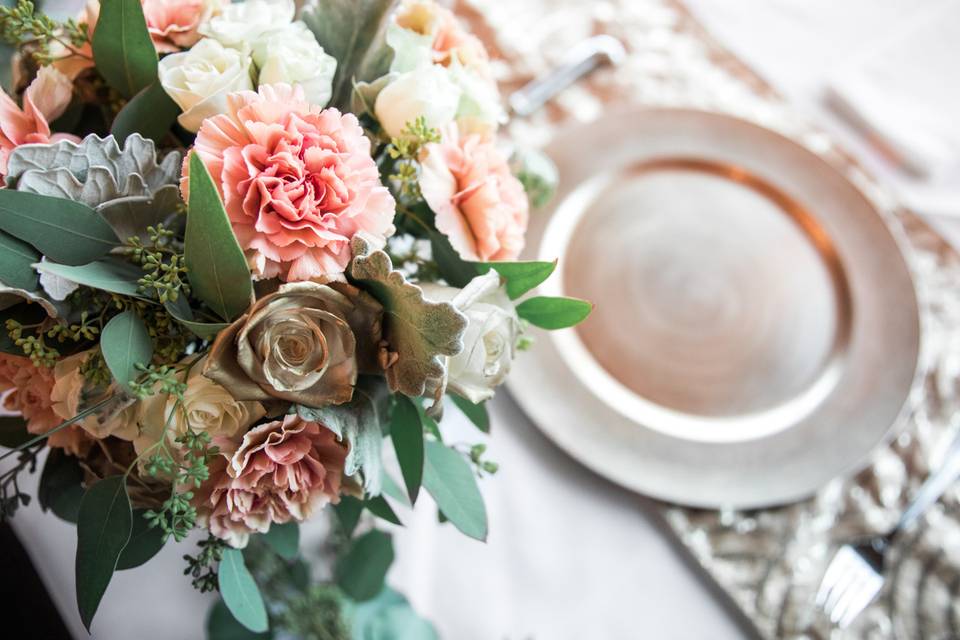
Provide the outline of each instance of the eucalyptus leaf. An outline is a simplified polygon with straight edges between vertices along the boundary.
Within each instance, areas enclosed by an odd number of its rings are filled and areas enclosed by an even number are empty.
[[[463,288],[478,274],[478,270],[474,263],[463,260],[452,246],[448,238],[435,230],[430,232],[430,239],[432,255],[441,275],[448,284],[454,287]]]
[[[516,308],[518,316],[534,325],[544,329],[553,330],[571,327],[586,319],[592,311],[593,305],[586,301],[574,298],[539,296],[522,301]]]
[[[77,526],[76,580],[77,600],[81,620],[88,632],[93,618],[115,570],[119,558],[131,535],[132,521],[132,511],[126,489],[124,476],[111,476],[96,483],[86,492],[81,502]]]
[[[149,521],[146,517],[146,510],[139,509],[133,511],[133,522],[130,539],[119,557],[116,570],[125,570],[141,566],[154,557],[164,546],[164,534],[160,527],[151,527]]]
[[[111,86],[125,96],[130,97],[147,87],[157,79],[158,57],[147,26],[140,0],[101,0],[99,15],[92,41],[92,49],[97,70]]]
[[[365,501],[364,506],[373,514],[393,524],[403,526],[401,521],[393,509],[383,496],[376,496]]]
[[[198,338],[207,339],[213,337],[220,331],[230,326],[228,323],[222,323],[202,322],[195,320],[193,311],[189,306],[189,304],[184,296],[178,296],[177,301],[169,301],[164,305],[169,314],[179,323],[195,334]]]
[[[485,433],[489,433],[490,429],[490,420],[484,403],[475,404],[460,396],[451,394],[450,396],[453,402],[479,430]]]
[[[263,539],[271,548],[275,552],[284,559],[291,560],[297,557],[298,553],[300,536],[298,522],[292,521],[284,524],[272,523],[267,533],[263,534]]]
[[[382,474],[382,479],[383,495],[390,497],[406,507],[410,507],[414,506],[409,501],[409,497],[396,481],[385,470]]]
[[[138,133],[144,137],[158,143],[167,133],[180,112],[180,108],[168,95],[161,85],[158,79],[135,95],[120,111],[111,126],[111,133],[122,146],[130,134]]]
[[[118,245],[118,240],[111,227],[103,218],[87,205],[69,200],[8,189],[0,189],[0,230],[33,246],[49,259],[67,265],[82,265],[106,255],[112,248]]]
[[[474,263],[478,274],[482,275],[493,269],[506,280],[506,291],[511,300],[517,299],[549,278],[556,268],[557,262],[535,261],[523,261],[519,262],[504,262]]]
[[[190,160],[189,202],[185,240],[185,260],[193,293],[224,319],[232,320],[244,312],[250,306],[253,296],[249,267],[233,232],[218,191],[208,170],[197,153],[191,153]]]
[[[351,538],[358,523],[364,507],[364,503],[359,499],[345,494],[333,508],[346,538]]]
[[[304,8],[300,17],[311,30],[326,53],[337,59],[338,63],[332,86],[332,98],[330,104],[334,106],[348,106],[353,82],[370,81],[386,73],[389,67],[389,59],[385,50],[384,35],[389,14],[395,0],[318,0]]]
[[[417,615],[405,597],[386,586],[375,598],[355,605],[350,612],[352,632],[352,640],[439,640],[439,636],[431,623]]]
[[[79,266],[71,266],[48,262],[39,263],[33,266],[40,272],[48,272],[84,286],[122,295],[143,298],[138,285],[138,280],[144,274],[141,269],[127,262],[112,258],[107,258]]]
[[[463,534],[484,542],[487,535],[487,517],[484,503],[471,467],[460,453],[439,442],[426,442],[426,461],[424,470],[423,485],[436,502],[439,509]]]
[[[268,640],[273,637],[272,632],[252,632],[237,622],[223,601],[218,599],[211,608],[207,621],[206,627],[207,633],[206,640]]]
[[[24,444],[35,436],[29,433],[26,428],[26,422],[22,416],[0,416],[0,447],[5,447],[10,449],[14,449]]]
[[[227,607],[238,622],[251,631],[256,632],[265,632],[268,628],[268,619],[264,602],[257,585],[245,564],[242,552],[238,549],[228,548],[223,553],[219,567],[218,580],[221,595]]]
[[[8,286],[29,291],[36,291],[39,287],[39,277],[32,265],[40,261],[40,253],[28,244],[0,230],[0,282]]]
[[[392,416],[390,427],[390,434],[411,503],[415,505],[424,473],[424,445],[423,428],[418,410],[411,400],[405,396],[398,395]]]
[[[40,479],[37,492],[37,497],[42,509],[51,511],[58,517],[68,522],[77,523],[80,505],[85,492],[82,485],[84,475],[77,458],[64,453],[62,449],[51,449],[47,456]]]
[[[131,386],[141,374],[136,365],[149,365],[153,354],[153,345],[148,331],[143,321],[133,310],[123,312],[113,317],[102,330],[100,344],[100,348],[107,365],[116,382],[129,392],[133,392]]]
[[[340,557],[335,568],[335,579],[338,586],[350,597],[361,602],[375,597],[383,588],[386,575],[394,558],[394,553],[391,535],[378,530],[372,530],[355,539],[346,554]]]

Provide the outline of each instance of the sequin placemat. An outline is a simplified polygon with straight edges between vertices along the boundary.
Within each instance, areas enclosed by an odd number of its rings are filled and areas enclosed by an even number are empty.
[[[493,0],[460,0],[456,9],[486,41],[499,61],[496,68],[505,91],[512,89],[558,65],[572,45],[594,34],[608,33],[622,40],[629,56],[617,68],[603,70],[563,92],[544,111],[511,124],[512,135],[534,146],[547,140],[555,127],[570,120],[588,121],[601,117],[609,103],[695,107],[738,115],[791,137],[838,167],[873,200],[893,230],[903,232],[920,299],[924,331],[922,360],[925,377],[911,400],[910,409],[894,441],[874,453],[868,466],[857,477],[835,480],[807,501],[778,508],[744,512],[715,512],[663,505],[663,514],[674,532],[765,638],[936,638],[960,638],[960,491],[953,489],[926,515],[918,527],[898,539],[889,556],[887,582],[880,598],[846,631],[834,630],[812,603],[822,575],[837,545],[854,537],[889,529],[931,469],[938,465],[960,426],[956,417],[960,401],[960,256],[920,219],[904,209],[825,133],[793,110],[770,86],[712,39],[679,4],[670,0],[524,0],[506,3]]]

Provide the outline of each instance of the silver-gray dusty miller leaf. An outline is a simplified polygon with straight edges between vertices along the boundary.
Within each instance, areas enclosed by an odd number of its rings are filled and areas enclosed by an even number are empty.
[[[136,235],[143,235],[147,226],[162,222],[176,207],[179,200],[179,180],[182,157],[178,152],[170,153],[159,163],[153,142],[135,134],[130,135],[121,149],[112,135],[103,138],[91,133],[79,143],[66,140],[45,144],[29,144],[20,146],[11,153],[8,163],[8,185],[18,190],[81,202],[97,210],[113,227],[121,239]]]
[[[426,300],[420,287],[408,281],[400,271],[394,270],[389,256],[361,234],[353,238],[352,247],[354,258],[347,274],[378,300],[384,308],[384,343],[381,361],[390,390],[414,397],[423,395],[430,381],[444,379],[446,358],[457,354],[464,348],[462,339],[468,323],[468,319],[449,302],[435,302]]]

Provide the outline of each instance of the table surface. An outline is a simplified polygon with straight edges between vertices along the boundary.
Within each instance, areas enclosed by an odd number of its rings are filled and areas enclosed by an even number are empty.
[[[588,638],[728,639],[752,636],[749,628],[669,533],[653,502],[614,486],[587,471],[547,442],[504,392],[491,405],[493,432],[489,444],[489,458],[500,463],[500,473],[482,483],[491,523],[487,545],[467,539],[449,526],[437,526],[435,511],[424,500],[395,534],[397,560],[387,580],[409,596],[417,610],[435,622],[443,638],[505,640]],[[827,0],[772,0],[760,3],[732,0],[723,3],[689,0],[692,10],[721,41],[758,70],[800,108],[819,118],[829,119],[818,103],[828,65],[891,33],[913,2],[896,0],[877,5],[869,0],[850,0],[840,4]],[[207,598],[198,597],[182,574],[182,554],[191,550],[184,545],[169,545],[159,557],[141,569],[116,574],[93,624],[94,639],[202,638]],[[76,638],[87,638],[76,613],[73,578],[75,528],[39,511],[35,503],[16,516],[13,524]],[[453,439],[476,440],[471,428],[452,408],[444,429]],[[797,56],[797,47],[806,47],[807,57]]]

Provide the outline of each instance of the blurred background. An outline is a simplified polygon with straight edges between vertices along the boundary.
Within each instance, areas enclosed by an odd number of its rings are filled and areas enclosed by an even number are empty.
[[[482,486],[490,516],[490,540],[482,545],[436,523],[436,511],[422,504],[393,535],[397,560],[388,579],[447,639],[960,638],[960,509],[952,473],[942,477],[943,497],[890,542],[878,598],[844,628],[830,617],[831,607],[818,599],[830,561],[846,542],[890,531],[933,471],[952,468],[960,386],[960,86],[954,66],[960,55],[960,4],[952,0],[683,0],[515,0],[461,0],[453,6],[492,51],[505,96],[556,69],[587,60],[597,70],[554,95],[544,108],[513,120],[510,133],[525,146],[546,148],[560,167],[558,197],[536,219],[529,257],[558,246],[574,254],[559,287],[592,287],[599,314],[583,330],[554,341],[544,334],[492,406],[488,456],[501,470]],[[207,604],[185,585],[177,546],[135,574],[118,573],[98,613],[95,638],[200,638]],[[12,524],[73,637],[85,637],[73,601],[74,528],[30,506]],[[634,178],[635,163],[679,160],[721,165],[728,180],[766,198],[761,206],[713,185],[717,172],[689,185],[668,169],[661,184]],[[575,210],[580,187],[597,176],[628,176],[629,189]],[[799,224],[788,231],[741,231],[742,215],[775,216],[785,211]],[[636,244],[609,250],[603,232],[628,219]],[[565,236],[554,220],[587,216],[598,233]],[[598,335],[606,330],[632,344],[608,362]],[[450,442],[474,427],[452,410],[444,423]],[[721,406],[731,393],[770,399],[762,408]],[[326,529],[323,523],[304,528],[303,548],[319,547]],[[613,36],[623,49],[591,48],[582,43],[599,34]],[[71,15],[77,1],[51,0],[43,5],[50,14]],[[685,216],[713,217],[710,225],[675,223]],[[727,312],[731,314],[726,332],[710,333]],[[721,359],[732,365],[704,372],[704,366]],[[677,328],[690,316],[696,337]],[[792,248],[799,227],[806,249]],[[771,335],[773,321],[784,322],[784,333]]]

